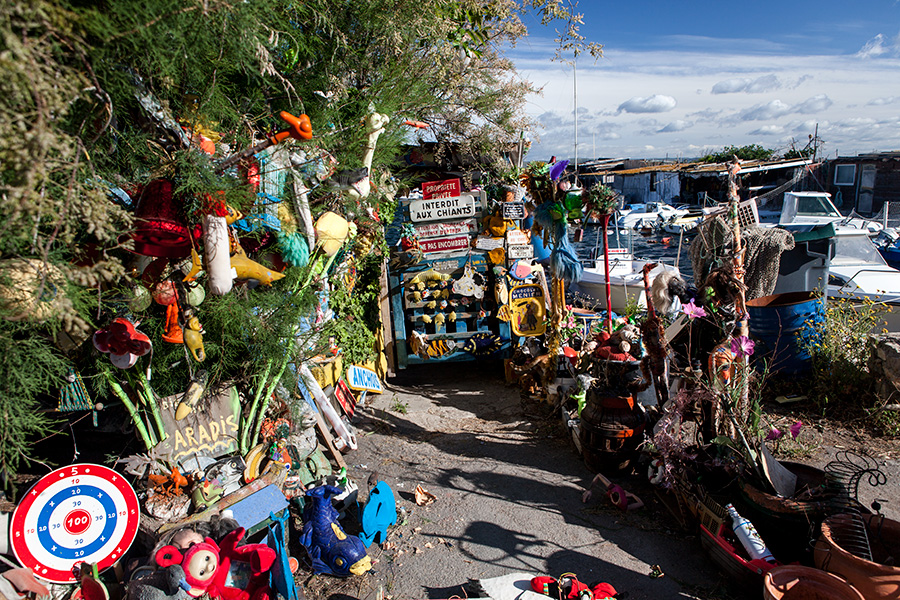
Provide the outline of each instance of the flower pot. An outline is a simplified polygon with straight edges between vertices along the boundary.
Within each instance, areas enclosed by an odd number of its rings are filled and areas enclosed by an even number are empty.
[[[782,462],[782,465],[797,476],[797,491],[792,498],[783,498],[763,491],[746,481],[740,481],[740,491],[746,513],[740,513],[752,522],[774,556],[783,563],[799,562],[812,567],[813,559],[809,541],[814,539],[821,523],[834,509],[834,500],[842,491],[841,485],[829,478],[823,470],[799,463]]]
[[[820,536],[814,550],[815,563],[817,567],[845,578],[859,590],[867,600],[894,599],[900,598],[900,567],[886,564],[900,558],[900,522],[877,515],[861,515],[840,514],[828,518],[822,523]],[[865,523],[873,560],[862,557],[853,552],[853,540],[857,537],[852,533]]]
[[[764,599],[769,600],[865,600],[864,596],[852,586],[845,581],[836,576],[817,569],[795,565],[785,565],[773,569],[766,574],[764,580]]]

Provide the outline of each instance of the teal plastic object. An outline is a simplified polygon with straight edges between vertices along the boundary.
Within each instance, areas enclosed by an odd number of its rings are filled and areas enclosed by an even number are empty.
[[[384,481],[379,481],[369,494],[369,498],[361,514],[361,523],[362,531],[359,537],[368,548],[374,541],[377,535],[380,543],[384,543],[386,537],[387,528],[397,523],[396,499],[392,490]]]
[[[278,516],[271,512],[270,517],[272,521],[268,528],[267,537],[267,543],[276,553],[277,558],[270,572],[270,586],[276,590],[279,596],[285,600],[298,600],[298,594],[295,582],[290,567],[290,559],[286,548],[287,542],[286,529],[287,511],[283,511],[283,516]]]

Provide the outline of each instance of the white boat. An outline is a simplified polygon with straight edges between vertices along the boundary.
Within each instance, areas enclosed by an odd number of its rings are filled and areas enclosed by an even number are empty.
[[[842,215],[832,202],[830,194],[823,192],[785,192],[781,213],[775,213],[778,217],[776,222],[781,225],[792,224],[819,224],[832,223],[837,227],[861,229],[865,231],[870,235],[875,235],[883,228],[882,224],[872,220]],[[770,219],[766,219],[763,213],[759,212],[759,218],[761,222],[774,222]]]
[[[677,235],[691,233],[696,233],[697,227],[703,218],[703,214],[697,215],[686,214],[686,215],[676,217],[666,222],[662,226],[662,230],[668,233]]]
[[[648,274],[651,284],[657,276],[668,271],[680,276],[679,270],[675,266],[656,261],[636,259],[625,248],[611,248],[609,256],[610,274],[609,278],[611,307],[614,313],[623,314],[629,306],[636,305],[645,311],[647,306],[643,274],[644,265],[653,262],[658,263]],[[604,260],[601,256],[592,265],[584,268],[582,280],[569,286],[572,292],[589,296],[593,300],[595,309],[605,310],[606,294],[606,274]]]
[[[900,331],[900,271],[888,265],[865,229],[838,227],[835,231],[835,251],[828,268],[827,297],[831,300],[845,299],[856,305],[871,303],[885,308],[878,325],[874,326],[873,331],[879,331],[883,328],[893,332]]]
[[[621,211],[620,216],[616,222],[616,226],[620,229],[639,229],[645,226],[655,227],[671,219],[686,215],[689,211],[682,209],[677,209],[671,205],[660,202],[651,202],[644,204],[628,205],[625,210]]]

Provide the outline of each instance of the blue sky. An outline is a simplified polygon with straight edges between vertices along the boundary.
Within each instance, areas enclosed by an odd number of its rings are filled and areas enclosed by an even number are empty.
[[[578,157],[689,158],[730,145],[758,144],[780,150],[804,146],[818,124],[821,152],[829,156],[900,149],[900,0],[876,0],[859,2],[758,0],[754,3],[646,1],[605,2],[581,0],[577,10],[584,14],[583,36],[604,45],[604,57],[596,61],[583,54],[578,60]],[[529,98],[527,112],[541,124],[532,136],[531,160],[546,160],[552,155],[571,157],[574,152],[573,67],[552,60],[554,31],[528,22],[530,35],[509,52],[521,76],[544,90],[542,95]]]

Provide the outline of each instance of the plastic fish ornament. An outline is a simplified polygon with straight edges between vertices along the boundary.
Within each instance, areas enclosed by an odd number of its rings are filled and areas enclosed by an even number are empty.
[[[319,574],[324,573],[337,576],[361,575],[371,569],[371,559],[367,554],[365,545],[359,537],[345,533],[338,522],[338,513],[332,505],[331,498],[344,492],[340,488],[329,485],[322,485],[306,491],[307,504],[303,512],[303,527],[299,540],[308,552],[314,573]]]
[[[502,346],[503,340],[500,336],[491,333],[481,332],[473,335],[462,345],[462,350],[468,352],[474,356],[488,356],[500,350]]]

